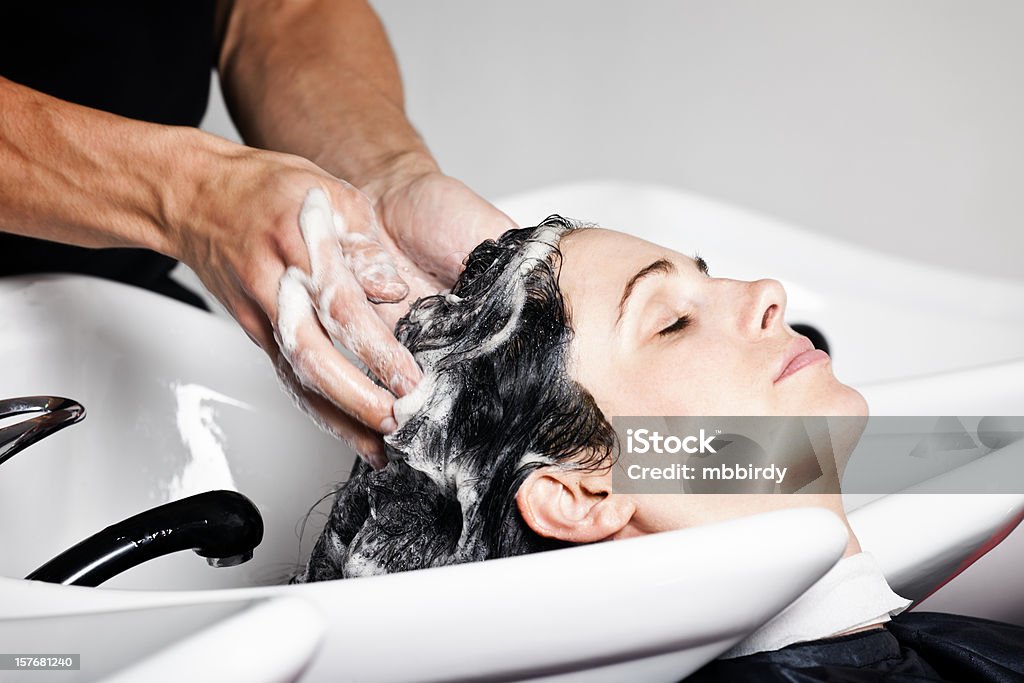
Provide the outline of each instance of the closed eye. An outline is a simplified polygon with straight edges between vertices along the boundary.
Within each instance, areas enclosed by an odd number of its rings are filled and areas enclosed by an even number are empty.
[[[690,324],[692,318],[688,315],[683,315],[670,325],[659,332],[659,336],[666,336],[682,330]]]
[[[705,276],[710,277],[709,267],[706,261],[699,253],[694,253],[693,258],[697,267]]]

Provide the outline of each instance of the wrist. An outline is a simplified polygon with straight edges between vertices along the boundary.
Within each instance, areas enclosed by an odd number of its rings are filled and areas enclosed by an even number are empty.
[[[149,248],[189,264],[200,256],[194,252],[204,242],[197,233],[207,222],[204,217],[205,213],[221,194],[223,181],[231,171],[226,167],[232,158],[239,157],[246,147],[193,128],[168,128],[159,143],[163,152],[171,161],[171,165],[157,190],[155,244],[145,245]]]
[[[367,173],[347,180],[368,196],[374,206],[378,205],[387,193],[406,186],[424,176],[440,172],[439,166],[425,149],[424,149],[399,152],[380,159],[376,164],[372,165]]]

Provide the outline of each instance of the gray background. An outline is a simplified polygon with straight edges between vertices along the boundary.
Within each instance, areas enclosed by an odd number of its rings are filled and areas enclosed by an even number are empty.
[[[605,178],[651,181],[693,191],[850,241],[925,261],[1024,280],[1021,178],[1024,161],[1024,4],[1011,0],[822,2],[815,0],[616,1],[578,0],[375,0],[402,66],[410,115],[446,171],[492,198],[557,182]],[[229,137],[237,137],[216,94],[203,127]]]

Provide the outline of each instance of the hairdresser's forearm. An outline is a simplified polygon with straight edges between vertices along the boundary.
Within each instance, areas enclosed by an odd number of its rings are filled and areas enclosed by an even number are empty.
[[[405,115],[401,80],[394,56],[381,23],[371,7],[364,0],[303,0],[287,3],[258,0],[241,0],[221,6],[222,46],[218,65],[234,120],[246,141],[255,146],[284,151],[311,159],[326,170],[372,193],[387,175],[414,174],[437,170],[436,164]]]
[[[181,214],[189,193],[184,184],[191,181],[187,169],[191,150],[199,151],[201,136],[215,146],[219,141],[198,131],[139,122],[66,102],[0,78],[0,227],[3,231],[88,247],[143,247],[174,256],[176,251],[175,226],[170,217]]]

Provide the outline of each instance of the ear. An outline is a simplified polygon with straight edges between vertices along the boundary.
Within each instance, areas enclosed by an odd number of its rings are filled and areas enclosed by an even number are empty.
[[[576,543],[587,543],[605,540],[624,528],[635,513],[635,505],[628,497],[612,495],[610,471],[585,471],[560,468],[553,466],[541,468],[531,473],[517,491],[516,502],[521,515],[529,527],[541,536]]]

